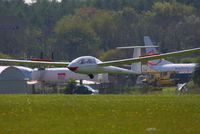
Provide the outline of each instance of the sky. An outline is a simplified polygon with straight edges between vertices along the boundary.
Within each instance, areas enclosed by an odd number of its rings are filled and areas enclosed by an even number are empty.
[[[25,3],[31,3],[33,1],[31,0],[25,0]]]
[[[32,1],[37,1],[35,0],[24,0],[26,4],[27,3],[29,4],[32,3]],[[61,1],[63,0],[56,0],[60,2]]]

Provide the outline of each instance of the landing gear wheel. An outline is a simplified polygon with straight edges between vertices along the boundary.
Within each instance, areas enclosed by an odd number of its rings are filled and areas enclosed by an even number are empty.
[[[92,80],[94,77],[94,75],[92,74],[88,74],[88,75]]]

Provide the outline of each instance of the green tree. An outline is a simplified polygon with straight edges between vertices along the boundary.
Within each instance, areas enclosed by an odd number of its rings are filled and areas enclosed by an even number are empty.
[[[39,58],[40,53],[43,52],[44,52],[45,48],[46,50],[45,46],[45,43],[43,37],[43,33],[41,29],[37,28],[29,28],[31,29],[26,29],[24,32],[24,37],[27,45],[24,48],[25,53],[24,57],[33,58]]]
[[[193,80],[195,85],[199,87],[200,87],[200,60],[194,71],[192,77]]]
[[[64,56],[71,60],[75,57],[84,55],[88,55],[88,54],[96,56],[97,55],[97,51],[99,44],[99,39],[94,31],[89,25],[88,23],[77,19],[72,18],[69,16],[70,17],[65,17],[60,20],[57,24],[54,31],[55,31],[56,45],[55,47],[60,54],[60,56]]]
[[[6,21],[1,21],[1,24],[17,24],[19,20],[19,30],[10,30],[0,29],[0,51],[13,57],[24,58],[28,56],[33,57],[38,57],[40,51],[46,51],[50,53],[53,50],[55,50],[56,59],[60,60],[64,57],[70,60],[82,55],[90,55],[99,56],[101,52],[105,52],[118,46],[135,45],[143,45],[143,35],[150,35],[156,44],[161,46],[161,52],[173,51],[187,48],[198,47],[200,40],[200,34],[199,30],[200,24],[200,15],[197,13],[200,11],[199,4],[200,2],[196,0],[119,0],[63,0],[59,3],[54,0],[39,0],[35,3],[30,5],[24,4],[23,0],[2,0],[0,3],[0,13],[1,19]],[[13,20],[5,19],[8,15]]]
[[[72,94],[74,89],[76,88],[77,82],[73,79],[69,79],[65,86],[66,86],[64,90],[64,93],[67,94]]]
[[[138,39],[134,39],[138,37],[137,26],[139,22],[138,17],[138,13],[132,8],[123,8],[122,10],[114,12],[115,11],[110,12],[112,11],[104,12],[106,11],[102,10],[100,15],[96,16],[91,20],[91,24],[94,30],[100,38],[101,39],[101,43],[100,48],[106,51],[110,49],[113,49],[119,46],[126,45],[133,45],[133,43],[137,44]]]
[[[181,27],[185,22],[185,18],[187,18],[193,14],[195,14],[195,8],[191,6],[185,5],[181,3],[173,2],[155,2],[151,10],[148,11],[143,14],[140,22],[138,31],[140,31],[142,36],[147,35],[148,35],[152,37],[157,43],[157,45],[160,45],[161,51],[162,52],[174,51],[178,49],[183,48],[181,49],[188,48],[185,44],[186,44],[185,39],[188,38],[187,32],[184,30],[189,30],[184,28],[178,28]],[[190,36],[194,36],[194,33],[189,32]]]
[[[12,57],[6,54],[0,53],[0,58],[8,59],[12,59],[10,58]]]

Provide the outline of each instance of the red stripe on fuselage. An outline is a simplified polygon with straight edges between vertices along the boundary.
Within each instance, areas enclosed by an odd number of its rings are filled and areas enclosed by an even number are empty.
[[[140,56],[141,57],[146,57],[150,56],[161,55],[158,53],[155,53],[151,54]]]
[[[67,74],[65,73],[58,73],[57,75],[61,76],[65,76]]]

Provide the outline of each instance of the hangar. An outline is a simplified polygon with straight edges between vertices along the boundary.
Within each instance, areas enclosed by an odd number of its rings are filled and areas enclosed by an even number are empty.
[[[31,75],[32,69],[26,67],[18,66],[0,66],[0,94],[26,94],[31,93],[31,85],[30,85],[26,82],[31,79]]]

